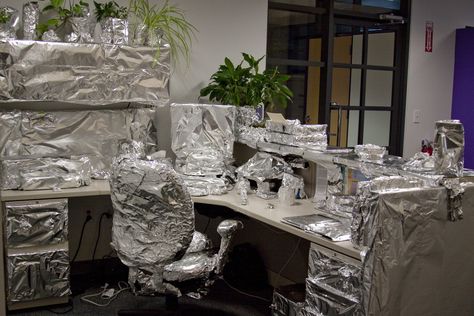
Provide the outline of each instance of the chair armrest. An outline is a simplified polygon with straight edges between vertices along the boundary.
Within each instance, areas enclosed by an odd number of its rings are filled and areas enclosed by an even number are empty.
[[[226,263],[230,244],[234,235],[236,231],[243,228],[243,224],[241,221],[228,219],[221,222],[217,227],[217,231],[221,237],[220,247],[217,256],[216,268],[215,273],[219,275],[221,274]]]

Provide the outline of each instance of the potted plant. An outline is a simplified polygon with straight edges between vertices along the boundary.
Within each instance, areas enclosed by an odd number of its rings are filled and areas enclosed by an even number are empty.
[[[194,26],[186,20],[183,10],[173,5],[169,4],[168,0],[163,1],[162,5],[151,5],[148,0],[130,0],[130,11],[133,15],[134,21],[135,44],[141,45],[146,44],[150,46],[158,48],[158,55],[161,39],[162,39],[170,45],[171,55],[177,59],[181,56],[188,61],[189,59],[190,44],[192,40],[192,36],[196,30]]]
[[[19,18],[18,13],[15,9],[8,7],[0,7],[0,40],[11,39],[16,39],[16,29],[18,25]]]
[[[266,70],[260,73],[259,65],[263,57],[256,59],[249,54],[242,53],[243,59],[238,65],[234,65],[229,58],[225,58],[224,64],[220,65],[218,71],[211,76],[211,83],[200,91],[200,96],[204,97],[208,96],[211,102],[217,102],[223,104],[230,104],[238,107],[238,115],[248,116],[255,112],[255,107],[262,106],[268,110],[277,106],[285,108],[289,100],[291,101],[293,94],[285,84],[289,80],[289,76],[280,74],[277,68]],[[255,119],[250,119],[250,121],[243,119],[245,125],[251,125],[255,123]]]
[[[50,17],[46,22],[40,23],[38,24],[37,29],[38,36],[44,40],[59,41],[61,40],[58,34],[61,30],[64,34],[71,30],[67,28],[68,24],[72,27],[72,33],[67,36],[67,40],[70,41],[91,42],[92,40],[89,18],[89,4],[81,0],[77,3],[73,1],[69,3],[69,8],[64,7],[65,0],[50,0],[49,4],[43,8],[42,12]]]
[[[100,39],[102,43],[123,44],[128,44],[129,40],[128,13],[128,8],[119,5],[114,1],[110,1],[106,3],[98,3],[94,1],[96,19],[99,23],[101,27],[101,34]]]

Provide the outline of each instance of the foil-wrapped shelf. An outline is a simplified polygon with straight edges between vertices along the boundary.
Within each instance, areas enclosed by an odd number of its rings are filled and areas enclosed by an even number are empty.
[[[4,102],[45,101],[58,101],[91,106],[128,102],[140,103],[153,106],[167,105],[169,101],[170,54],[170,48],[168,44],[162,44],[158,55],[155,47],[134,47],[123,45],[66,43],[62,42],[51,42],[16,40],[8,40],[0,43],[0,100]]]

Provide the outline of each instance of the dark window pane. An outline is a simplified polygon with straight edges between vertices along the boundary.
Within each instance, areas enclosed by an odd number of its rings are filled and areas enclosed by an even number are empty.
[[[269,2],[276,3],[280,3],[296,5],[307,6],[315,7],[316,3],[316,0],[272,0]]]

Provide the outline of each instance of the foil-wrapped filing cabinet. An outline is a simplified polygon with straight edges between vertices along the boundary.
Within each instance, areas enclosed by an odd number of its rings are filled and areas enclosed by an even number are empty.
[[[7,274],[7,302],[9,306],[34,300],[66,297],[70,294],[69,277],[69,260],[67,240],[68,236],[68,199],[51,199],[49,200],[37,200],[15,201],[4,203],[6,240],[5,238]]]

